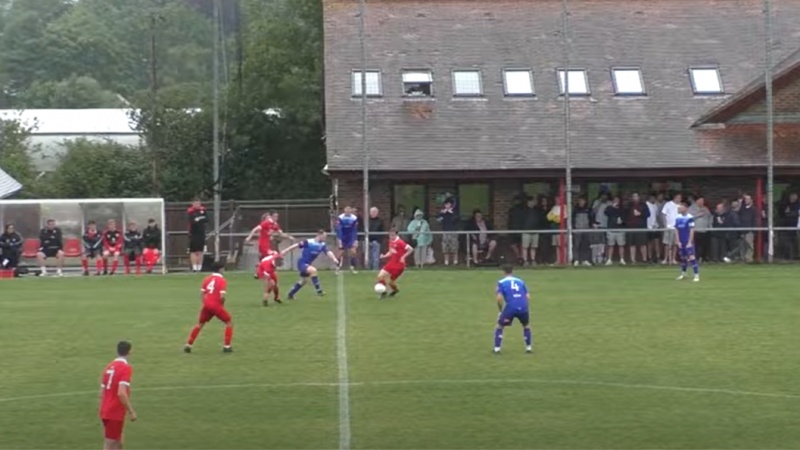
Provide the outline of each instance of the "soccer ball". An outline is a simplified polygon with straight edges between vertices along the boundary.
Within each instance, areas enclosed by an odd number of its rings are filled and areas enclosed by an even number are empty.
[[[379,283],[374,286],[374,291],[378,294],[382,294],[386,292],[386,286],[383,284]]]

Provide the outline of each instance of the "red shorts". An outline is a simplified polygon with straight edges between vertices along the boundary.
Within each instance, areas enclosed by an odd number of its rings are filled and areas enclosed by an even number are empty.
[[[383,270],[389,274],[392,281],[397,280],[403,273],[405,269],[405,265],[399,264],[388,264],[383,267]]]
[[[261,279],[265,279],[268,277],[275,283],[279,282],[278,281],[277,273],[273,271],[274,272],[261,272],[260,277]]]
[[[108,252],[111,255],[119,255],[121,251],[120,248],[116,247],[104,247],[104,252]]]
[[[104,433],[105,439],[117,441],[122,441],[122,436],[124,424],[124,420],[118,420],[102,419],[104,427]]]
[[[268,255],[271,250],[271,243],[269,242],[263,243],[265,242],[259,242],[259,259],[262,259],[268,256]]]
[[[145,248],[142,253],[145,264],[151,264],[155,265],[157,263],[160,256],[159,249]]]
[[[231,317],[225,308],[221,305],[204,305],[200,312],[199,318],[199,322],[204,324],[208,322],[215,317],[221,321],[226,323],[231,321]]]

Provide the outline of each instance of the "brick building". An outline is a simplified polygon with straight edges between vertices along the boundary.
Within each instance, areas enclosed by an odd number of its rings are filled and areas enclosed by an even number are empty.
[[[765,38],[762,0],[569,0],[568,41],[563,40],[562,0],[368,0],[366,17],[367,80],[367,142],[371,173],[371,202],[387,212],[399,204],[422,207],[433,214],[444,193],[458,194],[463,215],[475,207],[489,212],[499,229],[505,227],[510,202],[516,193],[555,195],[564,176],[567,121],[575,191],[592,197],[602,183],[623,191],[674,188],[718,198],[741,190],[754,191],[766,175],[766,146],[764,66]],[[357,0],[324,0],[326,135],[329,173],[339,186],[340,203],[361,205],[363,154],[361,150],[361,54]],[[794,24],[800,23],[800,0],[781,0],[774,11],[774,74],[776,195],[800,174],[800,37]],[[570,116],[566,121],[564,91],[570,96]]]

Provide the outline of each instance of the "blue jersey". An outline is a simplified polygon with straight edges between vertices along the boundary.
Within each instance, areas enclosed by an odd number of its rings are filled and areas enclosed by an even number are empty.
[[[502,295],[505,302],[505,310],[524,311],[528,311],[528,291],[524,281],[516,277],[509,275],[499,281],[497,285],[497,294]]]
[[[676,219],[675,225],[678,235],[678,240],[681,246],[684,247],[690,243],[691,236],[691,232],[695,226],[694,218],[691,214],[687,214],[681,215],[679,214]]]
[[[327,245],[323,242],[319,242],[315,239],[307,239],[299,243],[299,248],[302,250],[301,255],[298,261],[298,267],[311,265],[318,256],[323,253],[327,254],[328,252]]]
[[[342,214],[338,216],[337,231],[337,237],[344,242],[352,242],[356,240],[358,231],[358,218],[353,214]]]

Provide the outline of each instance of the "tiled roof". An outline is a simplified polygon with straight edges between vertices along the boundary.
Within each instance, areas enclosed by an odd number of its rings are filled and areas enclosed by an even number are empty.
[[[13,178],[0,168],[0,199],[5,198],[15,193],[20,190],[23,186]]]
[[[565,65],[561,34],[561,0],[447,0],[415,1],[382,0],[366,2],[368,69],[382,69],[383,98],[369,100],[368,137],[372,170],[416,171],[447,168],[455,170],[555,168],[564,166],[564,115],[554,70]],[[703,138],[690,126],[704,114],[732,96],[694,97],[686,69],[699,65],[719,65],[726,93],[737,93],[762,73],[764,49],[762,0],[570,0],[570,18],[572,41],[569,54],[570,67],[587,68],[592,96],[571,101],[571,144],[574,168],[668,168],[717,166],[721,160],[732,166],[753,164],[754,155],[731,151],[723,146],[699,145]],[[360,148],[360,99],[351,99],[351,70],[361,68],[357,0],[325,0],[325,83],[328,162],[330,171],[360,170],[363,160]],[[800,47],[800,0],[781,0],[775,6],[775,61],[779,61]],[[435,100],[422,105],[401,98],[401,70],[426,67],[433,70]],[[635,98],[615,97],[609,71],[612,66],[641,66],[648,96]],[[532,67],[537,95],[536,99],[508,99],[503,96],[502,69]],[[453,99],[451,69],[473,67],[482,69],[485,98],[477,100]]]

